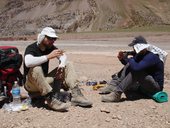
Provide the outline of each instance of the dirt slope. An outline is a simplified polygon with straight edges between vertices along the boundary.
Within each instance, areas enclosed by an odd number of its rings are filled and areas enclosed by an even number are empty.
[[[7,0],[5,1],[0,1],[0,32],[1,36],[26,35],[32,35],[36,33],[38,28],[39,29],[45,26],[51,26],[59,32],[71,32],[94,31],[112,30],[115,28],[129,28],[137,26],[163,25],[170,25],[170,1],[168,0],[47,0]]]

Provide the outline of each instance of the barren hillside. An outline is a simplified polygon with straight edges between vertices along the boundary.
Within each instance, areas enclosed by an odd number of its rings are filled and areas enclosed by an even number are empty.
[[[74,32],[97,31],[101,31],[112,30],[116,28],[126,28],[147,26],[156,25],[170,25],[170,0],[6,0],[4,1],[0,0],[0,36],[13,36],[32,35],[36,33],[38,29],[40,29],[45,26],[51,26],[59,32]]]

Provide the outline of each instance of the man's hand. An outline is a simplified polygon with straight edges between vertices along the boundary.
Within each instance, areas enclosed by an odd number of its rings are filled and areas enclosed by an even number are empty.
[[[48,60],[51,59],[62,56],[64,52],[65,51],[57,49],[55,50],[54,50],[50,53],[47,55]]]
[[[120,60],[124,59],[124,55],[123,51],[121,51],[117,54],[119,55],[117,56],[119,60]]]

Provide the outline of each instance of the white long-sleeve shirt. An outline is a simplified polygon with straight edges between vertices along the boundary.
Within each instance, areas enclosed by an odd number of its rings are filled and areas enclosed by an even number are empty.
[[[43,55],[45,56],[36,57],[30,54],[28,54],[24,57],[26,58],[24,59],[26,67],[34,67],[38,65],[42,65],[40,64],[47,62],[48,60],[47,56]],[[65,67],[67,59],[67,58],[66,54],[63,54],[63,55],[59,57],[59,61],[60,61],[59,67]]]
[[[48,60],[46,56],[44,55],[45,56],[36,57],[30,54],[28,54],[24,57],[26,58],[24,59],[26,67],[34,67],[38,65],[42,65],[40,64],[47,62]]]

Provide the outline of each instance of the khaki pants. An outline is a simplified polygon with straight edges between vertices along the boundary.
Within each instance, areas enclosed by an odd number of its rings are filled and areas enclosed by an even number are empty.
[[[59,85],[54,85],[54,79],[56,71],[56,69],[49,73],[47,77],[44,77],[42,69],[40,66],[35,66],[37,67],[30,68],[30,69],[27,76],[25,86],[26,90],[31,94],[32,93],[36,95],[43,96],[47,94],[53,90],[54,86],[61,86]],[[66,65],[65,72],[65,86],[68,86],[68,88],[73,89],[76,85],[78,81],[77,78],[77,76],[72,63],[70,62],[69,61]]]

